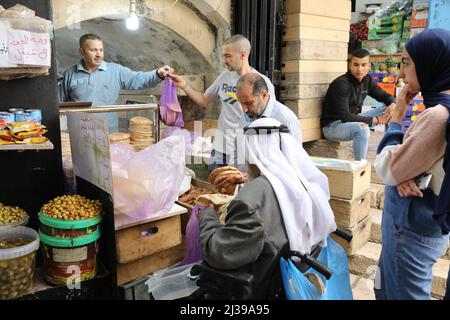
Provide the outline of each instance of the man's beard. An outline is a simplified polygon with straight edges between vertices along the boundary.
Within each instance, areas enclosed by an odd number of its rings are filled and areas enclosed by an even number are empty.
[[[250,117],[248,117],[252,120],[250,121],[254,121],[258,119],[263,115],[265,108],[265,107],[262,101],[261,103],[258,107],[254,114]]]

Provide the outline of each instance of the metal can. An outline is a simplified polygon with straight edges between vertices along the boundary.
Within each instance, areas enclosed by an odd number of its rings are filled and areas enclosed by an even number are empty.
[[[40,126],[42,122],[42,114],[40,109],[29,109],[24,112],[28,113],[30,115],[31,119],[32,120],[36,121]]]
[[[15,117],[13,113],[7,112],[0,112],[0,123],[9,124],[13,123],[15,121]]]
[[[31,115],[23,111],[16,111],[14,114],[15,120],[16,122],[21,121],[27,121],[31,120]]]
[[[24,112],[24,109],[20,108],[12,108],[8,110],[10,113],[14,114],[16,112]]]

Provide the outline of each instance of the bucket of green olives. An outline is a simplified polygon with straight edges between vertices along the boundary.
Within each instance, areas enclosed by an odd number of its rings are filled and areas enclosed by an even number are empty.
[[[29,292],[32,287],[35,264],[36,253],[39,247],[40,242],[38,233],[34,230],[26,227],[19,226],[14,228],[10,228],[0,229],[0,300],[11,299],[21,296]]]
[[[26,212],[22,209],[18,207],[8,206],[0,203],[0,229],[8,228],[12,227],[21,226],[26,226],[29,218]]]

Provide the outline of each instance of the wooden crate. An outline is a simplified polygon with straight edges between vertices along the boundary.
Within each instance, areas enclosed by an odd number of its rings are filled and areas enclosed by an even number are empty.
[[[306,85],[323,84],[327,84],[327,85],[343,74],[342,72],[304,72],[300,73],[285,73],[281,75],[281,86],[292,85]]]
[[[336,223],[340,228],[351,229],[367,217],[370,213],[370,207],[371,193],[367,191],[363,196],[354,200],[350,200],[335,198],[330,198],[330,205],[333,211],[335,218]]]
[[[285,85],[281,86],[280,99],[302,99],[323,98],[327,91],[329,84],[317,84],[315,85]]]
[[[332,41],[337,42],[348,43],[349,39],[349,31],[334,30],[302,26],[300,27],[295,27],[287,28],[283,31],[282,36],[283,41],[288,41],[302,39],[320,40],[327,41]]]
[[[178,213],[177,215],[166,218],[116,230],[116,240],[117,258],[119,263],[127,263],[165,250],[177,246],[182,242],[180,216]]]
[[[117,264],[117,284],[121,285],[137,279],[154,272],[173,265],[181,261],[185,257],[186,247],[184,239],[181,244],[154,254],[146,256],[128,263],[121,263]]]
[[[353,235],[352,241],[349,243],[343,239],[336,235],[332,234],[332,238],[337,242],[344,248],[348,255],[353,255],[366,244],[367,244],[370,238],[371,224],[371,215],[367,216],[367,217],[352,228],[348,229],[343,229]]]
[[[327,29],[333,30],[350,31],[350,19],[342,19],[315,15],[303,13],[293,13],[286,15],[286,27],[296,27],[300,26],[305,27],[311,27]]]
[[[351,20],[351,0],[332,0],[334,1],[326,0],[286,0],[285,3],[284,13],[286,14],[305,13],[320,16],[331,17]]]
[[[317,73],[322,72],[328,72],[345,73],[347,70],[347,61],[331,61],[309,60],[291,60],[289,61],[282,62],[282,73],[292,73],[315,72]]]
[[[322,105],[323,101],[322,99],[297,99],[293,100],[283,100],[283,103],[287,106],[296,114],[298,118],[302,119],[303,118],[307,118],[320,117],[322,109]]]
[[[367,164],[354,171],[337,168],[328,169],[319,168],[328,178],[331,196],[337,198],[353,200],[358,198],[367,192],[370,186],[371,170],[371,166],[369,162]]]
[[[313,129],[302,129],[302,142],[308,142],[316,140],[321,139],[322,135],[322,132],[320,128],[315,128]]]

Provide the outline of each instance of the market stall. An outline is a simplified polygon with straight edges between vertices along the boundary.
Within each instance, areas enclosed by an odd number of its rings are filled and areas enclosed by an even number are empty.
[[[430,9],[434,4],[432,0],[396,0],[390,2],[382,7],[366,19],[358,22],[351,25],[351,30],[356,39],[360,42],[362,48],[367,49],[371,54],[372,69],[370,74],[373,80],[384,90],[394,96],[401,89],[402,83],[397,77],[400,65],[401,53],[406,43],[410,38],[426,29],[429,25],[430,13]],[[402,125],[405,131],[424,109],[423,100],[420,94],[412,101]],[[374,99],[368,96],[365,101],[364,105],[368,108],[375,107],[379,105]]]

